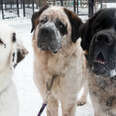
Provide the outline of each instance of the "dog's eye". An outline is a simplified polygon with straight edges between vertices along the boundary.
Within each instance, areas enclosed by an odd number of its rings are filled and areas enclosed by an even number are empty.
[[[6,44],[0,39],[0,45],[4,45],[4,48],[6,48]]]
[[[0,38],[0,44],[4,44],[2,40]]]
[[[67,26],[65,25],[60,25],[59,29],[60,27],[60,31],[63,35],[67,34]]]
[[[64,28],[63,22],[62,24],[60,21],[59,26],[60,29]]]
[[[63,24],[58,18],[56,21],[56,26],[59,30],[62,35],[68,34],[67,33],[67,25]]]
[[[42,24],[45,24],[48,20],[48,18],[46,17],[40,20],[41,25]]]
[[[60,24],[59,27],[60,32],[64,35],[67,34],[67,26],[63,24]]]

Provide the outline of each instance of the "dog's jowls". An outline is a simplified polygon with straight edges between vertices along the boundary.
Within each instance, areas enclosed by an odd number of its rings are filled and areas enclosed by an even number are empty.
[[[91,18],[84,24],[82,26],[80,29],[81,33],[82,41],[81,45],[83,49],[84,49],[86,54],[85,54],[87,61],[89,72],[88,78],[89,84],[90,93],[95,111],[95,116],[116,116],[116,10],[115,8],[113,9],[104,9],[99,11]]]
[[[84,65],[85,63],[81,47],[80,46],[80,41],[78,38],[80,37],[79,30],[80,25],[81,27],[82,21],[75,14],[68,10],[62,7],[53,6],[47,7],[49,6],[44,6],[40,11],[35,13],[32,17],[32,31],[34,30],[33,36],[33,40],[34,57],[35,55],[34,62],[34,79],[37,86],[43,98],[43,100],[46,100],[47,89],[46,85],[51,81],[54,76],[55,78],[51,89],[51,93],[48,98],[47,112],[47,116],[58,116],[58,101],[60,101],[62,105],[62,112],[63,116],[74,116],[77,102],[76,103],[77,94],[82,86],[85,82],[85,74],[83,69],[86,67]],[[82,99],[86,98],[85,94]]]
[[[13,29],[9,27],[6,25],[0,23],[0,116],[18,116],[19,114],[18,101],[16,92],[16,88],[12,80],[13,72],[13,70],[18,63],[22,60],[27,52],[25,48],[23,47],[21,43],[19,43],[16,37],[16,33],[14,33]]]

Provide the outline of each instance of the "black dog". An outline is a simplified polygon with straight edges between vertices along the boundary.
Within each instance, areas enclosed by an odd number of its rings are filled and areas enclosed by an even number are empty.
[[[87,63],[89,71],[89,77],[88,75],[90,93],[95,111],[95,116],[116,116],[116,71],[116,9],[114,8],[110,9],[104,9],[99,11],[91,18],[84,24],[82,26],[80,29],[82,40],[81,45],[84,51],[85,51],[85,55],[87,60]]]

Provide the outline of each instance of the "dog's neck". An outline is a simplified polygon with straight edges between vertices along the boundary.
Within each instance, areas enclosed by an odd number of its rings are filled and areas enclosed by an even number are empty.
[[[5,89],[10,85],[10,84],[12,80],[11,78],[13,73],[12,69],[9,67],[5,68],[7,69],[3,69],[5,70],[1,72],[0,75],[0,95],[4,90]]]

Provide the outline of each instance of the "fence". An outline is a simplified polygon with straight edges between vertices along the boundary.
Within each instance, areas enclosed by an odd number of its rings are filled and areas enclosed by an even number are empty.
[[[15,17],[18,16],[19,18],[19,7],[18,0],[17,0],[10,2],[10,0],[9,1],[5,0],[0,0],[0,8],[2,15],[3,20],[5,18]]]
[[[33,12],[34,14],[34,9],[36,5],[35,4],[34,0],[28,0],[28,2],[24,0],[0,0],[0,11],[2,15],[2,19],[5,19],[17,17],[24,15],[22,16],[26,17],[24,16],[28,17],[32,16]]]
[[[98,10],[101,8],[107,7],[106,4],[114,2],[116,2],[116,0],[48,0],[48,4],[51,5],[57,5],[66,7],[70,9],[79,15],[88,15],[90,17]],[[31,17],[35,10],[39,10],[37,9],[36,0],[0,0],[0,13],[3,15],[1,15],[3,19],[17,17],[22,16]]]
[[[28,2],[27,2],[24,0],[22,1],[23,7],[23,16],[26,17],[24,16],[28,17],[32,16],[32,15],[34,12],[35,7],[36,9],[35,5],[36,5],[34,0],[28,0]]]

